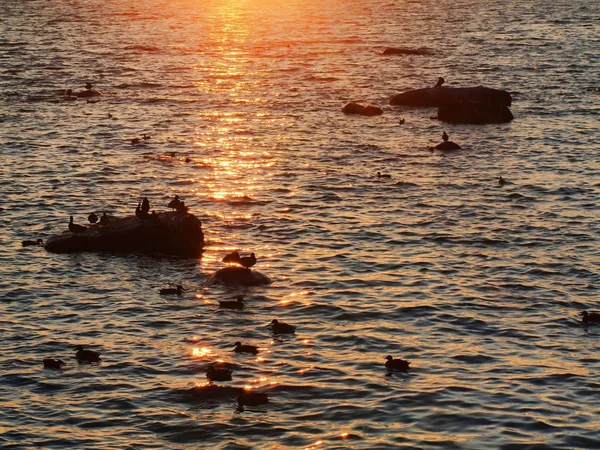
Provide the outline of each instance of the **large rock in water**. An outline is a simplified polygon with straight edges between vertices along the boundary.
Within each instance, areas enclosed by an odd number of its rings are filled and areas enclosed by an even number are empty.
[[[429,53],[427,49],[422,49],[424,48],[419,49],[397,48],[390,47],[385,49],[382,53],[382,55],[425,55]]]
[[[364,106],[354,102],[350,102],[343,107],[342,112],[345,114],[357,114],[365,116],[374,116],[383,114],[383,110],[378,107],[370,105]]]
[[[134,216],[111,220],[107,225],[92,224],[83,233],[73,233],[69,231],[53,236],[47,240],[45,247],[47,251],[57,253],[69,253],[95,251],[126,252],[144,252],[193,257],[201,254],[204,243],[204,237],[200,220],[190,213],[168,212],[158,213],[158,219],[154,220],[149,217],[143,221]]]
[[[453,102],[442,105],[439,108],[437,118],[442,121],[453,123],[474,124],[494,124],[510,122],[515,117],[507,106],[495,103],[469,102],[461,101],[459,102]]]
[[[255,270],[251,270],[244,267],[234,266],[230,266],[218,270],[215,274],[211,276],[207,282],[208,286],[219,282],[228,285],[258,286],[271,284],[271,279],[267,276]]]
[[[461,88],[452,88],[448,87],[428,88],[412,90],[396,95],[389,100],[389,105],[400,105],[422,107],[440,107],[449,103],[464,102],[468,102],[494,104],[506,106],[510,106],[512,101],[510,93],[506,91],[478,86],[479,87]]]

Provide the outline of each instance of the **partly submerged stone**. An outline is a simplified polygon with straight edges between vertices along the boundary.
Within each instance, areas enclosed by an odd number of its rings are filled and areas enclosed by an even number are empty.
[[[400,105],[422,107],[440,107],[446,104],[460,102],[465,102],[486,103],[510,106],[512,102],[512,98],[509,92],[503,90],[488,88],[481,86],[476,87],[456,88],[446,87],[428,88],[412,90],[396,95],[389,100],[389,105]]]
[[[428,49],[421,48],[417,49],[399,48],[390,47],[385,49],[382,53],[382,55],[425,55],[429,53]]]
[[[204,237],[200,220],[192,214],[175,212],[163,212],[157,214],[156,220],[149,217],[142,221],[136,215],[123,218],[114,218],[106,225],[93,224],[88,227],[84,232],[76,233],[65,231],[48,239],[45,246],[46,251],[56,253],[68,253],[98,251],[121,252],[144,252],[193,257],[201,254],[204,243]]]
[[[451,102],[440,106],[438,112],[437,119],[443,121],[452,123],[473,124],[497,124],[510,122],[514,117],[508,106],[496,103],[471,102],[462,101],[458,102]]]
[[[355,102],[350,102],[343,107],[342,112],[345,114],[357,114],[365,116],[374,116],[383,114],[383,110],[378,107],[370,105],[364,106],[359,104]]]
[[[462,148],[457,144],[451,141],[445,141],[438,144],[436,146],[430,147],[430,150],[440,150],[444,151],[459,150]]]
[[[270,278],[260,272],[242,267],[236,266],[229,266],[219,270],[209,278],[206,285],[211,285],[217,283],[222,283],[228,285],[259,286],[271,284],[272,282]]]

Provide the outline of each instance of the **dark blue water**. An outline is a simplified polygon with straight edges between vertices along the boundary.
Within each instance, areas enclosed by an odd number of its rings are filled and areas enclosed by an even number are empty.
[[[600,105],[598,4],[594,2],[387,1],[293,0],[286,2],[247,0],[102,2],[36,1],[0,3],[0,306],[0,448],[113,449],[168,448],[453,449],[599,449],[600,327],[582,327],[580,311],[598,309],[600,165],[598,155]],[[92,210],[127,216],[144,195],[161,211],[176,193],[202,221],[207,240],[206,252],[198,260],[103,254],[55,255],[36,247],[21,248],[21,240],[48,236],[65,231],[70,214],[81,224]],[[389,107],[388,99],[397,92],[433,85],[440,75],[449,87],[483,85],[512,92],[514,120],[511,124],[482,126],[449,125],[430,119],[436,110]],[[257,269],[273,278],[273,285],[254,289],[204,285],[233,248],[257,253]],[[216,392],[203,390],[206,366],[217,359],[231,363],[234,379]],[[238,410],[233,388],[250,387],[269,393],[269,404]],[[81,90],[88,81],[104,93],[98,103],[62,101],[60,89]],[[385,114],[372,118],[344,116],[340,108],[350,100],[380,105]],[[438,143],[443,130],[465,150],[452,155],[431,154],[425,147]],[[103,354],[100,365],[77,365],[72,347],[81,343]],[[266,326],[274,318],[298,325],[296,336],[273,337]],[[412,361],[409,373],[389,375],[383,365],[388,354]],[[382,57],[387,45],[430,49],[430,55]],[[248,306],[241,312],[218,309],[218,301],[245,294]],[[183,297],[161,297],[157,291],[170,283],[181,283],[188,289]],[[257,358],[231,352],[236,340],[260,346]],[[42,369],[43,357],[59,357],[68,363],[61,372]],[[129,140],[145,133],[153,138],[133,147]],[[501,189],[496,182],[500,174],[508,181]],[[392,176],[378,181],[377,170]]]

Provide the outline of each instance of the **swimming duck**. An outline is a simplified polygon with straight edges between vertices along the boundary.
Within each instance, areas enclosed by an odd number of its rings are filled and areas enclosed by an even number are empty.
[[[88,220],[91,224],[95,224],[98,220],[98,216],[93,212],[88,216]]]
[[[587,324],[593,323],[596,324],[600,324],[600,313],[591,312],[593,313],[588,313],[588,311],[584,311],[580,314],[583,316],[582,319],[582,323]]]
[[[405,120],[403,117],[401,120],[400,118],[399,124],[401,125],[405,124]]]
[[[240,257],[239,252],[235,251],[231,253],[230,253],[223,258],[222,261],[223,262],[227,264],[234,263],[240,263]]]
[[[240,257],[239,262],[243,267],[248,268],[253,266],[256,264],[257,260],[254,253],[251,253],[249,257]]]
[[[87,228],[84,226],[83,226],[76,224],[73,223],[73,216],[70,216],[70,221],[68,227],[69,231],[73,232],[74,233],[80,233],[84,232]]]
[[[409,367],[410,362],[405,360],[399,359],[395,359],[391,356],[387,356],[386,359],[387,360],[385,364],[386,367],[391,370],[406,371],[410,368]]]
[[[442,138],[444,142],[448,142],[449,138],[448,134],[444,131],[442,135]]]
[[[381,172],[377,172],[377,177],[380,178],[391,178],[391,175],[387,174],[381,174]]]
[[[131,141],[131,145],[136,145],[140,143],[140,139],[138,138],[132,138]]]
[[[283,322],[279,322],[276,318],[268,325],[271,326],[272,333],[275,334],[290,334],[295,333],[297,327]]]
[[[234,344],[235,346],[234,351],[237,353],[243,353],[258,354],[259,352],[258,348],[256,346],[244,344],[243,346],[239,341]]]
[[[444,84],[445,80],[443,77],[438,77],[438,80],[435,86],[433,87],[437,88],[441,87]]]
[[[223,308],[240,310],[244,308],[244,297],[242,296],[238,296],[236,301],[219,301],[219,305]]]
[[[77,350],[76,357],[80,362],[100,362],[100,353],[90,350],[84,350],[84,347],[82,345],[78,345],[74,348]]]
[[[159,291],[160,295],[176,295],[181,296],[184,291],[182,285],[177,285],[176,288],[164,288]]]
[[[190,163],[192,161],[190,157],[186,157],[185,160],[186,163]]]
[[[104,211],[100,219],[99,224],[102,225],[107,225],[109,222],[109,218],[105,212]]]
[[[232,370],[224,368],[215,368],[214,365],[210,365],[207,369],[206,375],[209,380],[214,381],[232,381]]]
[[[177,195],[175,195],[174,199],[169,202],[168,207],[174,209],[175,211],[181,202],[180,197]]]
[[[85,86],[86,90],[91,90],[93,86],[91,83],[87,83]]]
[[[65,364],[62,360],[58,359],[46,358],[43,361],[44,368],[51,369],[60,369],[63,367],[61,366]]]
[[[144,140],[148,140],[151,139],[151,136],[147,135],[148,134],[143,134],[142,137]]]
[[[142,213],[146,214],[150,211],[150,207],[149,200],[146,198],[148,197],[143,197],[141,208]]]
[[[268,393],[263,393],[246,390],[243,390],[239,395],[237,399],[238,403],[238,406],[242,407],[243,406],[257,406],[268,403]]]
[[[22,245],[23,247],[34,246],[43,245],[43,241],[42,239],[38,239],[34,241],[32,240],[26,240],[22,241]]]
[[[499,176],[498,179],[498,184],[499,186],[503,186],[505,185],[505,181],[502,176]]]

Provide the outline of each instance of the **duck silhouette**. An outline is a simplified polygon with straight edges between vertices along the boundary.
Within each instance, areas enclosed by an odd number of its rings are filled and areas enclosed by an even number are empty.
[[[251,253],[249,257],[241,257],[239,258],[239,262],[243,267],[248,268],[252,267],[256,264],[257,260],[254,253]]]
[[[387,178],[385,179],[391,178],[391,175],[387,174],[381,174],[381,172],[377,172],[377,175],[378,179],[383,178]]]
[[[401,125],[405,124],[405,120],[403,117],[401,120],[400,118],[399,124]]]
[[[444,131],[442,135],[442,138],[444,142],[448,142],[449,138],[448,134]]]
[[[45,358],[44,360],[43,358],[43,364],[44,368],[49,369],[61,369],[64,364],[65,366],[65,364],[62,360],[58,359],[49,358]]]
[[[131,145],[136,146],[134,145],[138,145],[141,142],[140,139],[141,138],[132,138],[131,141]]]
[[[147,218],[147,213],[143,212],[141,205],[141,203],[138,203],[135,212],[136,217],[143,221],[144,220]]]
[[[150,209],[150,205],[149,201],[147,197],[143,197],[141,208],[142,213],[147,214],[149,213]]]
[[[212,364],[208,366],[206,374],[207,378],[212,381],[232,381],[232,370],[224,368],[216,368]]]
[[[388,355],[386,358],[387,362],[386,360],[385,366],[389,369],[391,370],[404,371],[408,371],[410,362],[405,360],[399,359],[395,359],[391,356]]]
[[[69,231],[73,232],[74,233],[81,233],[86,231],[88,229],[84,226],[83,226],[76,224],[73,223],[73,216],[70,216],[70,221],[68,227]]]
[[[268,403],[268,393],[255,392],[250,390],[242,390],[237,399],[239,407],[248,406],[257,406],[262,405]]]
[[[242,345],[239,341],[234,344],[235,346],[234,351],[237,353],[243,353],[258,354],[259,352],[258,348],[255,346],[246,344]]]
[[[221,261],[227,264],[235,263],[240,264],[240,256],[237,250],[233,252],[228,254]]]
[[[181,296],[184,291],[182,285],[177,285],[176,288],[164,288],[159,291],[160,295],[176,295]]]
[[[582,319],[582,323],[587,324],[600,324],[600,313],[591,312],[593,313],[588,313],[588,311],[584,311],[581,313]]]
[[[173,209],[176,210],[181,202],[180,197],[177,195],[175,195],[174,199],[169,202],[168,207]]]
[[[505,181],[502,176],[499,176],[498,179],[498,185],[501,187],[505,185]]]
[[[21,242],[21,243],[23,247],[34,246],[38,246],[43,245],[43,241],[42,239],[41,239],[34,240],[25,240]]]
[[[445,80],[443,77],[438,77],[438,79],[436,85],[435,84],[434,88],[438,88],[442,86],[444,84]]]
[[[297,327],[290,324],[282,322],[280,322],[276,319],[273,319],[271,323],[269,325],[271,328],[273,334],[290,334],[295,333]]]
[[[223,308],[240,310],[244,308],[245,304],[244,303],[244,297],[239,295],[235,301],[219,301],[219,306]]]
[[[107,225],[109,222],[109,218],[105,212],[104,211],[100,219],[99,224],[102,225]]]
[[[82,345],[77,345],[75,348],[77,351],[75,356],[79,362],[100,362],[100,353],[90,350],[85,350]]]
[[[93,212],[88,216],[88,220],[91,224],[95,224],[98,220],[98,216]]]
[[[151,136],[147,135],[148,134],[143,134],[142,137],[143,140],[147,140],[151,139]]]

